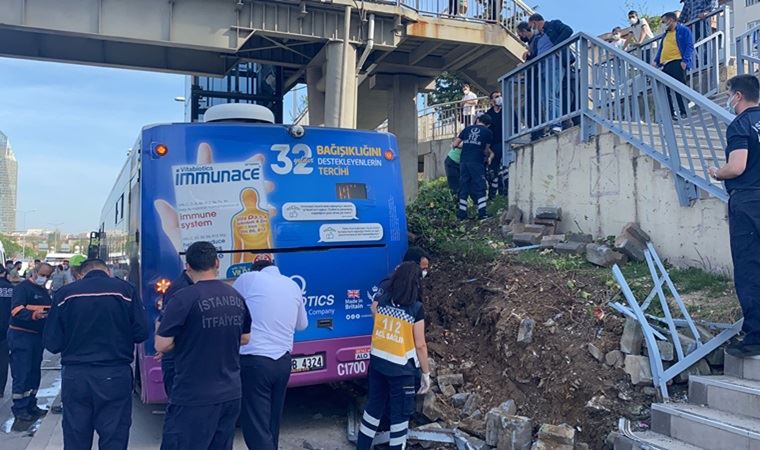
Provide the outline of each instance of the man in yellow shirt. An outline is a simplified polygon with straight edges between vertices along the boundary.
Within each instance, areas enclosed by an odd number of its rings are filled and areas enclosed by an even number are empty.
[[[691,30],[679,22],[674,12],[667,12],[662,17],[662,24],[665,28],[666,32],[655,59],[655,66],[661,67],[664,72],[685,85],[687,70],[692,68],[694,49],[694,39]],[[687,110],[681,94],[675,93],[681,119],[687,118]],[[680,117],[676,113],[673,104],[671,90],[667,88],[668,100],[674,121]]]

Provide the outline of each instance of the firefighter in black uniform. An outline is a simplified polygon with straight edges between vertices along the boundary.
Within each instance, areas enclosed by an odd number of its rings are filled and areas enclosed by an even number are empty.
[[[148,339],[148,327],[144,307],[137,290],[125,281],[110,277],[105,263],[98,259],[89,259],[80,266],[81,280],[65,286],[56,292],[50,316],[45,329],[44,348],[53,353],[61,353],[62,375],[63,426],[64,446],[67,450],[89,450],[92,446],[94,430],[98,433],[100,450],[127,450],[131,420],[133,375],[131,367],[134,353],[134,345]]]
[[[462,148],[460,159],[460,179],[459,200],[457,216],[461,221],[467,219],[468,198],[472,198],[477,207],[479,219],[485,219],[487,202],[486,183],[486,166],[491,164],[495,154],[490,150],[493,136],[489,128],[492,122],[491,117],[485,114],[478,117],[476,124],[465,128],[458,137],[454,139],[453,146]]]
[[[14,286],[8,279],[8,273],[5,267],[0,266],[0,399],[4,396],[8,376],[9,364],[9,352],[7,340],[7,334],[11,312],[11,305]]]
[[[193,284],[193,280],[190,275],[193,270],[186,264],[186,268],[178,278],[171,282],[170,286],[164,294],[159,317],[156,326],[156,330],[160,325],[161,319],[169,301],[173,296],[178,291]],[[173,350],[165,353],[158,353],[160,357],[162,372],[162,376],[167,399],[171,399],[171,391],[173,386],[175,371],[175,360]]]
[[[43,349],[42,333],[51,303],[51,299],[45,286],[53,270],[49,264],[42,263],[32,273],[29,279],[23,281],[15,287],[12,298],[11,315],[7,337],[9,346],[12,378],[12,395],[13,401],[12,412],[18,421],[32,421],[48,412],[38,407],[36,395],[40,384]]]

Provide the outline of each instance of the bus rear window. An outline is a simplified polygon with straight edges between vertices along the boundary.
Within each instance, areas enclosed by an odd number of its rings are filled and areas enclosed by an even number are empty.
[[[336,192],[338,200],[367,200],[367,188],[366,184],[362,183],[337,183],[336,186]]]

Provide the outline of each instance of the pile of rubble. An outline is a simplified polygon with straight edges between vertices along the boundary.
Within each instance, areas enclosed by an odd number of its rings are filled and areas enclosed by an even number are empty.
[[[594,242],[593,236],[589,234],[577,233],[557,234],[562,218],[562,209],[558,207],[538,207],[531,223],[523,223],[523,212],[517,207],[512,204],[500,217],[501,235],[518,247],[531,247],[543,249],[551,249],[559,254],[585,256],[588,262],[598,266],[609,268],[616,264],[626,264],[629,260],[644,261],[646,245],[650,238],[636,223],[630,223],[625,226],[615,240],[614,246]]]
[[[530,418],[518,415],[516,402],[508,400],[491,409],[484,415],[481,410],[485,402],[479,394],[464,391],[464,375],[460,373],[436,373],[434,361],[431,359],[432,374],[436,382],[434,389],[428,392],[418,407],[418,412],[432,423],[417,428],[418,431],[433,431],[444,430],[441,422],[451,424],[456,430],[456,434],[465,439],[471,450],[580,450],[590,448],[586,443],[576,442],[576,429],[566,424],[557,425],[549,424],[541,425],[534,440],[534,421]],[[432,444],[424,442],[420,445],[424,448],[431,448]]]

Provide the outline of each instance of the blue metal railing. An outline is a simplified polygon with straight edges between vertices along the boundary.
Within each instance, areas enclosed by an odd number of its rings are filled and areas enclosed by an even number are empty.
[[[740,35],[736,39],[736,58],[737,72],[740,74],[751,74],[757,76],[760,72],[760,25],[752,28]]]
[[[487,23],[498,23],[515,34],[519,22],[525,21],[535,12],[521,0],[396,0],[397,4],[415,10],[421,14],[430,16]]]
[[[637,321],[641,327],[648,352],[653,382],[659,389],[663,399],[668,399],[667,383],[674,378],[707,356],[740,332],[744,320],[732,324],[700,323],[706,327],[720,332],[706,342],[697,327],[697,323],[691,316],[667,271],[651,243],[648,242],[645,257],[653,283],[653,287],[648,297],[641,303],[636,299],[618,265],[613,266],[613,274],[628,304],[610,303],[611,307],[626,316]],[[671,342],[675,351],[677,362],[668,368],[664,368],[657,340]],[[663,318],[646,313],[648,309],[656,298],[663,312]],[[671,308],[670,297],[675,304],[675,311]],[[666,287],[669,295],[664,291]]]
[[[733,116],[703,95],[684,85],[641,60],[595,37],[580,33],[560,44],[551,51],[521,66],[501,78],[505,100],[504,129],[505,145],[510,145],[522,137],[559,126],[570,118],[580,122],[582,139],[589,140],[602,127],[616,134],[673,172],[680,204],[687,206],[698,197],[698,189],[724,201],[729,199],[725,187],[709,177],[708,169],[724,162],[725,131]],[[674,116],[680,95],[685,111],[685,118]]]

